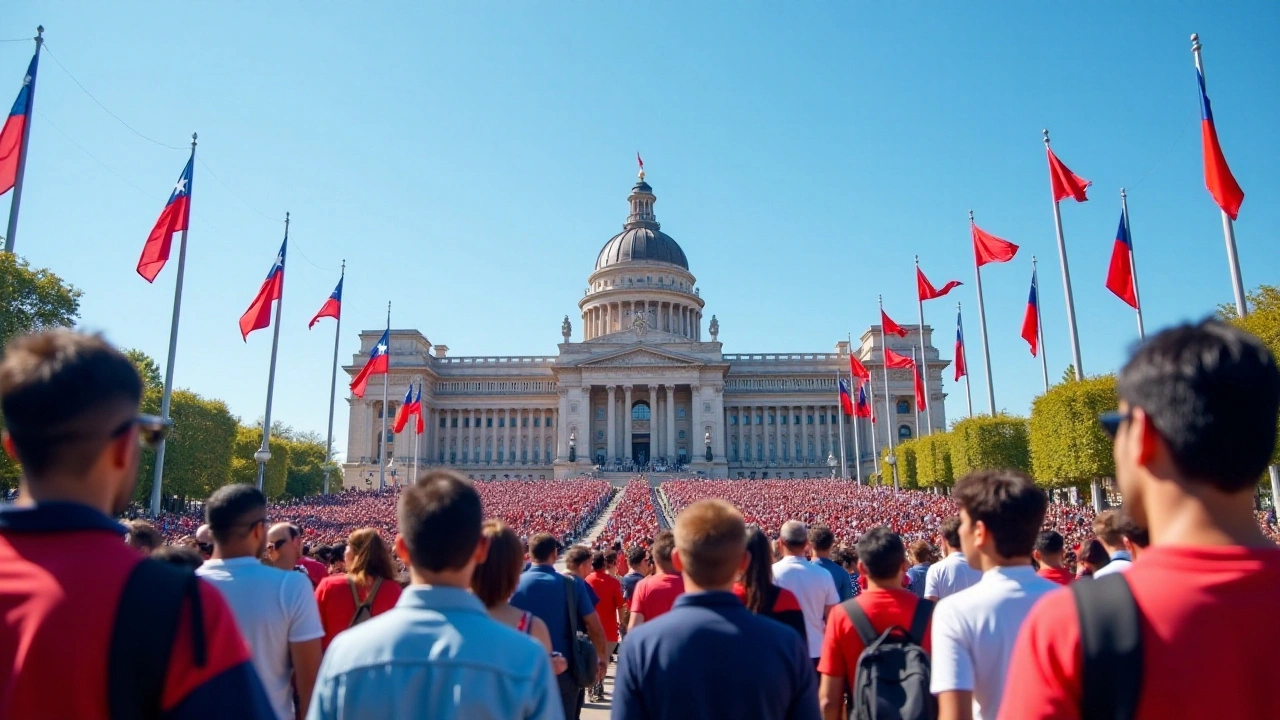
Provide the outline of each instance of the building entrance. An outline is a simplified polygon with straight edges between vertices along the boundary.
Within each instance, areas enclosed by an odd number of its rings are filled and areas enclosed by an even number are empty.
[[[632,462],[637,465],[641,466],[647,464],[650,460],[650,436],[647,434],[634,434],[632,442]]]

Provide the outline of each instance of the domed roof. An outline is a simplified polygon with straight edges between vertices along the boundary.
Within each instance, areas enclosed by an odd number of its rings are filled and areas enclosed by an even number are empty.
[[[666,263],[676,265],[685,270],[690,269],[684,252],[673,238],[657,229],[642,226],[629,228],[610,239],[600,252],[596,265],[596,271],[610,266],[633,261]]]

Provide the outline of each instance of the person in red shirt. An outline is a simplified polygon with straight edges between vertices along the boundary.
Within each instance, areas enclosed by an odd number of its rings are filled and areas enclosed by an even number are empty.
[[[1023,624],[1013,654],[999,717],[1003,720],[1128,716],[1141,720],[1172,718],[1280,718],[1280,694],[1275,691],[1269,650],[1280,645],[1280,620],[1273,608],[1280,591],[1280,551],[1264,534],[1253,515],[1253,494],[1275,448],[1280,407],[1280,371],[1264,345],[1248,333],[1215,320],[1170,328],[1147,340],[1121,370],[1117,380],[1120,411],[1102,416],[1103,427],[1113,439],[1116,477],[1128,516],[1149,534],[1150,545],[1127,571],[1076,583],[1042,598]],[[1109,677],[1086,676],[1086,656],[1110,668]],[[1080,609],[1092,618],[1087,632],[1081,628]]]
[[[314,590],[325,634],[321,644],[325,650],[338,633],[352,627],[357,618],[357,596],[361,606],[368,606],[367,619],[392,609],[400,598],[401,589],[391,551],[376,529],[365,528],[352,532],[346,545],[344,560],[347,570],[345,574],[325,577]]]
[[[919,602],[931,603],[927,611],[932,613],[932,603],[901,587],[901,578],[907,567],[906,550],[902,538],[886,526],[870,529],[857,543],[859,574],[868,581],[868,589],[852,600],[864,613],[877,633],[882,633],[892,627],[911,628]],[[859,659],[865,647],[845,608],[837,605],[828,616],[818,668],[820,674],[819,703],[825,720],[837,720],[845,717],[844,704],[846,688],[853,688]],[[931,650],[931,625],[927,624],[922,638],[913,638],[927,653]]]
[[[669,611],[678,597],[684,593],[683,576],[675,570],[672,560],[672,555],[675,545],[674,536],[671,531],[660,531],[655,539],[651,548],[651,554],[656,570],[655,574],[640,581],[636,586],[630,608],[631,615],[628,630],[633,630],[647,621],[652,620]]]
[[[1063,536],[1054,530],[1044,530],[1039,533],[1033,552],[1033,557],[1038,565],[1037,574],[1060,585],[1067,585],[1075,579],[1072,573],[1065,568],[1063,560],[1065,548]]]
[[[772,570],[773,556],[769,539],[757,525],[747,527],[747,551],[750,556],[747,566],[742,572],[740,580],[733,585],[733,593],[752,612],[778,621],[794,629],[807,644],[807,632],[802,609],[794,593],[775,584]]]
[[[275,717],[233,617],[219,591],[184,568],[145,558],[123,542],[124,527],[110,517],[125,510],[138,480],[140,442],[155,448],[163,439],[169,423],[160,418],[138,414],[143,385],[131,361],[99,337],[59,329],[11,341],[0,364],[0,405],[4,419],[3,447],[22,467],[18,504],[0,508],[0,717],[101,719],[127,717],[271,719]],[[143,648],[167,634],[173,639],[163,667]]]
[[[591,571],[584,580],[597,596],[595,608],[603,626],[606,643],[606,655],[611,658],[616,651],[619,641],[619,627],[623,617],[624,600],[620,581],[609,572],[609,566],[603,553],[595,552],[591,558]],[[599,681],[593,689],[593,696],[597,702],[603,701],[604,697],[603,683]]]

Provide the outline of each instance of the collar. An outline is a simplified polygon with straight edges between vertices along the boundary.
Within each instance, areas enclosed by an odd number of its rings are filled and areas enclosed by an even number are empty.
[[[1030,564],[1023,566],[996,566],[986,571],[983,576],[983,581],[990,579],[1001,577],[1020,582],[1038,577],[1037,571]]]
[[[441,611],[455,610],[488,616],[487,611],[481,601],[468,590],[449,586],[409,585],[402,592],[396,604],[396,608],[419,609]]]
[[[110,532],[123,536],[126,532],[123,525],[96,509],[79,503],[59,501],[50,501],[31,506],[12,506],[0,508],[0,530],[18,532],[55,532],[100,531]]]
[[[549,574],[558,574],[553,565],[539,564],[536,563],[531,565],[527,572],[539,572]]]
[[[781,562],[792,562],[803,563],[808,564],[809,561],[807,561],[801,556],[786,555],[778,561]]]
[[[1132,562],[1132,556],[1128,551],[1120,550],[1110,554],[1110,561],[1123,560]]]
[[[717,607],[734,606],[745,609],[745,607],[734,593],[727,591],[706,591],[697,593],[685,593],[678,597],[672,607],[690,606],[701,607]]]
[[[227,567],[231,568],[243,566],[248,566],[256,564],[266,567],[274,567],[263,564],[259,558],[252,556],[238,556],[240,557],[212,559],[206,560],[203,566],[208,567]]]

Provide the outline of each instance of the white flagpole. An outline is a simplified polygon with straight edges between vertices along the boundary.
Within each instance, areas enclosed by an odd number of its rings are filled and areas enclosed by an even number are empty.
[[[256,456],[258,462],[257,489],[263,491],[266,464],[270,459],[269,443],[271,423],[271,417],[275,372],[277,363],[278,343],[281,321],[281,311],[283,302],[284,282],[284,264],[288,259],[282,257],[280,288],[280,296],[276,301],[276,305],[272,348],[269,366],[269,380],[267,392],[262,445]],[[287,243],[290,214],[286,211],[285,230],[285,243]]]
[[[926,348],[924,334],[923,301],[918,292],[919,341],[920,347],[920,361],[925,364],[921,371],[923,393],[927,404],[930,397],[927,373]],[[927,407],[924,412],[928,434],[933,434],[931,412]],[[918,254],[915,258],[915,265],[918,277],[919,271]],[[917,420],[917,433],[919,428],[918,419]]]
[[[985,318],[985,311],[980,267],[975,254],[975,274],[981,338],[990,416],[994,417],[996,413],[989,347]],[[971,224],[971,233],[975,224],[973,211],[969,210],[969,217]]]
[[[1036,297],[1037,329],[1037,341],[1041,362],[1044,387],[1047,393],[1050,387],[1047,369],[1047,354],[1045,346],[1041,306],[1042,300],[1040,289],[1038,285],[1038,274],[1036,257],[1032,256],[1033,273],[1032,284],[1035,289]],[[1076,372],[1078,380],[1082,377],[1077,367]]]
[[[390,348],[391,344],[389,335],[390,323],[391,302],[389,300],[387,312],[387,328],[388,332],[387,357],[387,371],[384,375],[384,380],[382,412],[382,421],[379,464],[379,490],[385,489],[387,430],[387,419],[389,402],[388,391],[391,360],[390,355]]]
[[[973,413],[970,384],[970,372],[968,367],[967,346],[967,342],[964,337],[962,322],[961,303],[957,302],[957,325],[961,340],[961,349],[964,355],[966,367],[964,376],[965,384],[965,393],[967,406],[968,416],[972,417]]]
[[[915,405],[916,433],[918,438],[920,431],[922,409],[920,407],[918,402],[914,402],[913,398],[913,405]],[[916,365],[912,371],[914,374],[919,372],[919,362],[914,345],[912,348],[912,360]],[[926,407],[927,405],[927,397],[926,399]],[[924,410],[927,411],[927,406]],[[913,379],[913,386],[914,384],[914,377]]]
[[[330,494],[330,478],[331,470],[329,466],[332,462],[333,452],[333,421],[336,397],[336,373],[338,366],[339,343],[340,339],[341,310],[340,308],[336,319],[333,361],[331,375],[331,395],[329,405],[326,464],[324,486],[324,494]],[[345,277],[345,258],[342,262],[342,267],[339,285],[343,284]]]
[[[873,469],[876,474],[881,474],[878,454],[879,450],[879,446],[877,428],[874,418],[876,412],[875,407],[874,384],[868,379],[866,386],[869,392],[869,400],[872,417],[870,422],[871,432]],[[880,481],[883,482],[883,477]]]
[[[185,227],[180,234],[178,263],[166,371],[161,403],[161,417],[169,419],[180,315],[188,231]],[[152,491],[150,501],[150,512],[153,517],[158,517],[162,498],[163,471],[167,442],[163,436],[156,451]],[[197,134],[193,132],[191,161],[193,165]],[[192,203],[191,190],[189,186],[187,202]],[[15,210],[11,216],[11,222],[15,222],[17,216]],[[188,206],[188,219],[190,215],[190,206]],[[21,160],[25,161],[25,152]]]
[[[27,116],[20,140],[20,148],[10,211],[4,245],[4,251],[12,254],[15,246],[19,213],[24,182],[25,168],[28,154],[31,129],[34,118],[34,100],[38,70],[38,60],[43,43],[42,35],[44,30],[43,26],[37,26],[37,35],[34,39],[36,46],[35,54],[37,70],[29,79],[27,89]]]
[[[1145,339],[1145,332],[1138,283],[1133,235],[1132,235],[1127,207],[1127,197],[1125,189],[1121,188],[1120,192],[1122,208],[1122,216],[1129,247],[1129,262],[1134,291],[1134,295],[1137,306],[1135,310],[1140,341]]]
[[[1058,251],[1060,259],[1067,310],[1067,315],[1076,380],[1082,380],[1084,376],[1082,364],[1075,310],[1060,210],[1059,201],[1053,200],[1053,207]],[[1042,129],[1043,141],[1047,151],[1050,147],[1049,132]],[[1039,290],[1037,286],[1037,309],[1040,303]]]
[[[892,414],[891,397],[889,386],[889,370],[887,354],[888,348],[883,322],[883,307],[882,296],[878,296],[879,307],[882,314],[881,323],[882,361],[883,359],[886,411],[887,416]],[[894,453],[894,432],[892,427],[886,429],[889,450],[889,454],[886,460],[889,464],[893,475],[893,482],[895,491],[899,491],[899,482]]]
[[[838,403],[838,410],[837,414],[838,418],[840,446],[841,453],[840,457],[841,477],[842,480],[848,477],[847,469],[846,448],[844,433],[843,414],[843,403]],[[836,377],[837,382],[836,386],[838,398],[840,394],[840,374],[837,370]]]

